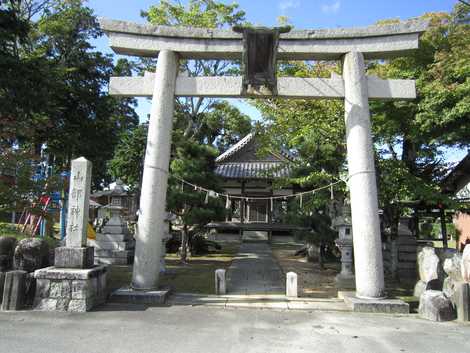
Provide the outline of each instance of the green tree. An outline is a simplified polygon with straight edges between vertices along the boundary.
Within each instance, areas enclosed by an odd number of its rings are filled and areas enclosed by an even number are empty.
[[[380,63],[374,62],[370,63],[369,71],[385,78],[396,78],[417,79],[418,98],[414,101],[374,102],[372,109],[374,140],[378,149],[378,170],[380,199],[382,208],[389,224],[396,225],[401,211],[391,201],[402,200],[422,200],[430,203],[449,202],[440,192],[439,182],[450,166],[441,158],[444,148],[467,148],[470,140],[470,130],[468,122],[470,115],[470,63],[468,54],[470,50],[470,26],[459,21],[469,15],[470,8],[457,4],[452,13],[430,13],[421,17],[429,20],[429,29],[421,36],[420,49],[411,55]],[[387,23],[395,21],[382,21]]]
[[[223,219],[225,215],[224,206],[225,200],[193,188],[193,187],[183,184],[180,180],[185,180],[191,183],[216,192],[220,192],[220,179],[214,174],[215,160],[218,151],[215,148],[195,143],[195,141],[185,139],[177,143],[175,154],[171,162],[170,169],[171,173],[169,183],[167,207],[169,211],[173,212],[177,216],[181,228],[182,240],[180,258],[185,263],[187,256],[187,249],[191,246],[192,240],[203,228],[209,222]]]
[[[200,97],[190,97],[188,98],[177,98],[176,103],[178,113],[175,125],[182,130],[186,137],[196,138],[201,143],[213,144],[215,135],[207,130],[212,128],[223,129],[226,136],[249,133],[249,118],[219,100]],[[162,0],[156,5],[150,7],[148,11],[142,11],[142,16],[152,24],[157,25],[182,26],[212,28],[227,28],[241,24],[245,21],[245,12],[238,9],[238,4],[227,5],[221,2],[210,0],[190,0],[186,6],[178,2],[174,3],[170,1]],[[180,60],[180,70],[185,72],[190,76],[221,76],[230,75],[237,71],[240,66],[236,63],[224,60]],[[145,70],[154,71],[155,63],[151,60],[143,60],[143,66]],[[232,122],[227,121],[225,114],[230,112],[229,116]],[[216,113],[211,114],[215,109]]]

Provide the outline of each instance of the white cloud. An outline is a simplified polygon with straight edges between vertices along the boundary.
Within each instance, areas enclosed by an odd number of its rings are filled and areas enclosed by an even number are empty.
[[[321,11],[324,13],[329,14],[333,14],[338,12],[341,6],[341,2],[338,0],[330,4],[323,4],[321,7]]]
[[[294,9],[299,7],[300,5],[300,1],[298,0],[284,0],[279,3],[279,8],[282,13],[284,13],[290,9]]]

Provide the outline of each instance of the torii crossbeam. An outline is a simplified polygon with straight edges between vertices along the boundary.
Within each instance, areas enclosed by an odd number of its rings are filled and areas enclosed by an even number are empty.
[[[415,82],[411,80],[382,80],[376,77],[366,76],[364,60],[391,58],[404,55],[418,48],[420,34],[428,27],[426,22],[410,21],[406,23],[350,29],[314,30],[303,30],[279,34],[277,58],[281,60],[343,60],[343,76],[334,76],[330,78],[300,78],[282,77],[277,79],[276,96],[287,98],[315,98],[344,99],[348,165],[351,203],[357,297],[372,300],[384,298],[384,280],[375,170],[368,99],[412,99],[416,97]],[[174,102],[174,96],[221,97],[245,97],[242,77],[187,77],[178,75],[178,59],[241,59],[243,54],[243,38],[241,34],[227,30],[141,25],[128,22],[100,19],[101,26],[110,38],[110,46],[118,54],[152,57],[158,57],[156,73],[148,73],[142,77],[112,77],[110,84],[110,94],[120,96],[141,96],[152,97],[152,103],[141,193],[141,198],[132,286],[139,290],[151,290],[158,286],[160,259],[164,224]],[[272,97],[264,93],[255,97]]]

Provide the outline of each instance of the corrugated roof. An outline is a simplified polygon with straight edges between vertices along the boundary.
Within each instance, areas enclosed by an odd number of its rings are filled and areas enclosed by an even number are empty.
[[[289,176],[289,168],[279,162],[234,162],[232,163],[221,163],[216,166],[215,173],[224,178],[243,178],[258,179],[281,178]]]

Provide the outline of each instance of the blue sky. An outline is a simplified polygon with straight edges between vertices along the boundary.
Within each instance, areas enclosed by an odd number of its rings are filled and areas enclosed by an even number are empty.
[[[450,11],[458,0],[397,0],[391,1],[363,0],[240,0],[236,1],[245,12],[248,21],[257,25],[272,26],[276,25],[278,16],[287,16],[294,27],[299,29],[347,27],[370,25],[381,19],[392,18],[406,19],[419,16],[427,12]],[[145,20],[140,17],[141,10],[147,10],[150,6],[159,3],[155,0],[88,0],[88,6],[94,9],[96,15],[101,17],[145,23]],[[257,110],[242,101],[233,99],[229,101],[254,119],[260,118]],[[138,113],[142,120],[147,116],[150,108],[149,102],[145,99],[139,99]],[[97,49],[104,52],[111,52],[108,46],[106,37],[95,41]],[[452,152],[446,157],[450,160],[457,160],[462,157],[463,153]],[[182,4],[188,2],[185,0],[181,0]],[[234,3],[231,0],[224,3]]]

